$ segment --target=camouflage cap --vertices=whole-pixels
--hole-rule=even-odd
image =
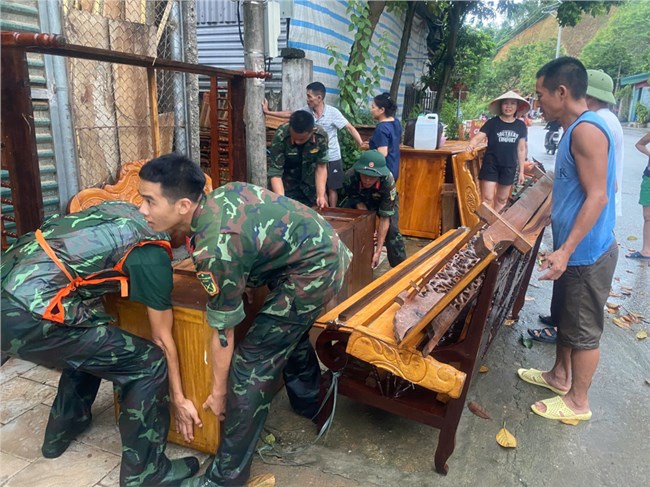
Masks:
[[[381,153],[376,150],[368,150],[363,152],[359,160],[354,164],[353,169],[357,172],[369,176],[377,177],[388,176],[390,172],[386,164],[386,159]]]

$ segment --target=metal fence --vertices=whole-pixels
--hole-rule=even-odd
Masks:
[[[147,68],[76,58],[68,58],[68,67],[74,134],[77,149],[80,187],[85,188],[113,181],[122,163],[153,157],[151,105],[156,103],[158,110],[161,153],[167,153],[176,150],[187,152],[186,124],[185,73],[156,70],[155,80],[148,79]],[[182,60],[182,42],[180,9],[176,0],[68,0],[63,2],[63,34],[69,44],[162,59]],[[152,100],[147,88],[154,84],[156,97]]]
[[[28,54],[38,53],[64,57],[71,68],[69,83],[75,98],[73,112],[78,149],[78,164],[82,177],[82,187],[89,187],[115,178],[122,163],[155,157],[174,148],[179,139],[171,128],[179,128],[175,121],[166,125],[167,101],[158,84],[179,75],[202,75],[210,77],[210,91],[205,111],[206,157],[201,164],[212,178],[213,187],[218,187],[227,181],[247,181],[244,111],[245,99],[245,77],[267,78],[270,74],[263,72],[234,71],[164,59],[151,56],[74,44],[60,36],[45,34],[2,32],[2,67],[1,71],[3,143],[2,166],[7,172],[10,198],[3,197],[3,202],[15,208],[17,235],[34,230],[42,223],[43,208],[35,132],[35,120],[27,78]],[[179,102],[172,96],[174,111]],[[84,29],[77,25],[77,31]]]

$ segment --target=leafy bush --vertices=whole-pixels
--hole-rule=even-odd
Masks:
[[[644,124],[648,122],[650,112],[648,108],[640,102],[638,102],[635,107],[636,118],[639,123]]]

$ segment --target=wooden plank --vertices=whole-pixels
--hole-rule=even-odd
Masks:
[[[407,152],[402,151],[400,161],[400,176],[397,182],[400,214],[399,225],[401,233],[405,235],[415,235],[435,239],[440,235],[441,221],[441,194],[445,176],[445,170],[447,155],[436,151],[431,151],[427,153]]]
[[[153,153],[153,157],[159,157],[161,154],[161,147],[160,132],[158,108],[157,83],[156,80],[156,72],[154,68],[147,68],[149,103],[151,126],[151,132]]]
[[[113,64],[113,82],[120,154],[121,162],[143,159],[150,159],[153,154],[150,133],[149,105],[148,94],[144,89],[148,85],[146,69],[120,64]],[[146,56],[152,56],[156,55],[155,34],[155,27],[129,22],[108,20],[108,29],[111,49],[123,52]],[[125,9],[131,8],[127,2]]]
[[[160,136],[161,154],[168,154],[172,152],[173,148],[174,132],[175,124],[173,112],[167,112],[159,114]]]
[[[111,180],[117,172],[120,163],[113,92],[112,69],[108,63],[74,58],[69,58],[68,63],[70,75],[71,96],[78,150],[80,187],[90,187]],[[64,33],[69,42],[87,45],[94,48],[109,49],[107,18],[86,12],[71,10],[66,20]]]
[[[452,157],[452,168],[459,212],[461,225],[472,226],[479,222],[479,218],[475,213],[481,201],[478,179],[478,170],[481,166],[478,158],[465,152]]]
[[[20,48],[3,48],[1,58],[1,129],[2,151],[2,167],[9,171],[11,191],[11,202],[13,206],[18,236],[36,230],[43,222],[43,202],[32,105],[26,54],[25,50]]]
[[[246,99],[245,86],[246,80],[240,77],[236,77],[228,81],[229,91],[229,103],[231,104],[230,121],[230,159],[229,163],[232,180],[245,182],[248,181],[248,172],[246,142],[246,127],[244,121],[244,108]],[[238,156],[235,161],[235,154]]]
[[[108,18],[116,20],[124,20],[124,5],[125,5],[123,0],[104,0],[104,4],[103,15]]]
[[[346,321],[366,305],[366,303],[373,300],[382,293],[387,288],[399,280],[402,273],[408,273],[422,264],[432,255],[441,249],[451,241],[456,239],[465,231],[462,229],[458,229],[447,234],[440,239],[427,246],[398,266],[382,276],[376,281],[371,288],[366,288],[364,296],[355,302],[349,304],[347,308],[342,309],[336,319],[342,321]]]
[[[475,279],[498,255],[491,253],[484,258],[477,264],[458,282],[454,286],[420,321],[417,325],[411,328],[399,345],[400,348],[411,348],[416,346],[422,338],[424,329],[446,306]]]

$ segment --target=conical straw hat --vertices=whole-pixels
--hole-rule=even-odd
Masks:
[[[514,91],[509,91],[496,98],[489,104],[488,108],[491,113],[498,115],[501,113],[500,108],[500,102],[505,99],[512,99],[517,101],[518,103],[517,111],[516,115],[517,117],[522,115],[530,110],[530,105],[527,100],[522,97]]]

